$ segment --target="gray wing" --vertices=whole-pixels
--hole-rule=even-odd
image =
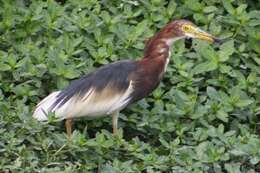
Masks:
[[[116,110],[120,109],[127,105],[131,100],[131,94],[133,91],[133,86],[129,76],[135,71],[137,66],[135,61],[121,61],[106,65],[89,74],[88,74],[77,80],[73,81],[69,87],[63,90],[56,94],[50,107],[47,112],[55,112],[59,117],[70,116],[79,116],[90,115],[107,114],[111,113]]]

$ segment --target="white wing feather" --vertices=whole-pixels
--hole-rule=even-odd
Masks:
[[[47,116],[45,115],[47,115],[52,104],[56,101],[56,97],[60,92],[61,91],[57,91],[55,92],[54,92],[49,95],[45,98],[38,104],[37,105],[35,110],[33,114],[33,117],[38,120],[40,121],[44,121],[48,120]]]
[[[79,98],[78,96],[74,96],[61,106],[53,109],[50,111],[54,112],[56,117],[60,119],[65,119],[85,116],[90,117],[96,117],[104,115],[108,115],[116,111],[122,110],[129,102],[131,98],[130,96],[133,91],[132,81],[131,80],[129,86],[125,92],[121,93],[114,92],[116,93],[109,97],[107,97],[100,95],[98,97],[102,99],[97,99],[97,98],[98,93],[92,88],[87,92],[83,98]],[[34,112],[33,117],[40,121],[43,121],[48,119],[46,115],[49,112],[52,105],[57,99],[57,95],[58,95],[60,91],[52,93],[40,102],[37,106]]]

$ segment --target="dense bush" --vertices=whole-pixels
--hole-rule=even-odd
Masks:
[[[178,0],[174,1],[158,0],[101,0],[36,1],[24,0],[0,0],[0,144],[0,172],[99,172],[110,173],[114,172],[133,173],[141,172],[210,173],[254,173],[260,171],[260,141],[259,137],[260,93],[260,7],[259,1],[249,0]],[[220,45],[210,45],[206,42],[186,40],[178,41],[173,47],[171,61],[161,85],[149,97],[130,106],[121,113],[119,122],[120,132],[116,138],[111,135],[111,117],[93,120],[81,119],[74,122],[74,131],[72,141],[68,143],[64,128],[64,122],[40,123],[32,119],[31,115],[36,104],[51,92],[66,87],[70,81],[104,64],[121,59],[141,59],[145,39],[151,36],[168,22],[180,18],[190,19],[200,27],[221,38],[232,38]]]

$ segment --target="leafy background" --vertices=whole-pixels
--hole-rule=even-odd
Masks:
[[[97,172],[112,173],[116,172],[133,173],[139,172],[214,173],[253,173],[260,172],[260,141],[259,137],[260,91],[260,2],[253,0],[178,0],[174,1],[158,0],[100,0],[35,1],[25,0],[0,0],[0,139],[0,172]],[[39,123],[32,119],[31,115],[36,104],[51,92],[66,87],[70,81],[104,64],[121,59],[139,59],[142,55],[145,40],[171,20],[182,18],[190,19],[200,27],[219,37],[230,39],[220,45],[210,45],[206,42],[186,40],[178,41],[172,48],[173,54],[165,76],[158,89],[148,97],[124,110],[120,116],[120,134],[114,138],[111,133],[111,117],[93,120],[81,119],[74,122],[74,130],[72,141],[68,142],[64,128],[64,122]]]

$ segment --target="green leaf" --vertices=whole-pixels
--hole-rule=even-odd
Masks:
[[[195,47],[197,52],[202,56],[205,58],[214,61],[212,60],[218,59],[218,55],[216,51],[215,53],[215,50],[205,42],[199,41],[197,46]]]
[[[224,165],[226,170],[227,170],[228,173],[241,173],[240,168],[241,164],[239,163],[227,163]]]
[[[147,21],[145,20],[143,21],[136,26],[134,30],[129,36],[129,41],[130,39],[132,43],[133,42],[137,40],[141,34],[144,34],[142,33],[146,30],[147,26]]]
[[[168,15],[171,16],[173,15],[175,11],[177,6],[176,2],[172,1],[170,1],[168,6],[167,9]]]
[[[254,157],[250,159],[250,163],[254,165],[257,165],[260,161],[260,157]]]
[[[198,74],[207,72],[212,71],[216,69],[217,69],[218,65],[214,63],[211,61],[208,61],[201,63],[197,65],[192,69],[192,73],[194,74]]]
[[[228,60],[230,56],[234,53],[235,49],[234,46],[234,42],[235,41],[231,40],[227,42],[226,42],[220,46],[220,51],[218,52],[219,54],[219,61],[224,62]]]
[[[248,5],[246,4],[243,4],[239,5],[239,6],[236,10],[237,14],[239,15],[245,11]]]
[[[224,7],[228,12],[229,13],[232,15],[236,14],[235,13],[235,10],[233,6],[231,4],[231,0],[222,0],[223,5]]]
[[[223,110],[218,110],[216,114],[216,117],[224,122],[228,122],[228,114]]]
[[[240,100],[234,104],[238,107],[245,107],[253,103],[255,101],[253,100],[247,99],[245,100]]]
[[[185,3],[186,6],[187,4],[187,7],[195,11],[200,11],[203,7],[201,3],[197,0],[186,0]]]
[[[210,98],[214,100],[221,101],[220,95],[218,93],[215,88],[209,86],[208,88],[207,86],[207,93]]]
[[[207,6],[202,10],[206,13],[210,13],[218,10],[217,7],[213,6]]]
[[[11,67],[10,66],[6,64],[0,63],[0,71],[6,71],[11,70]]]

